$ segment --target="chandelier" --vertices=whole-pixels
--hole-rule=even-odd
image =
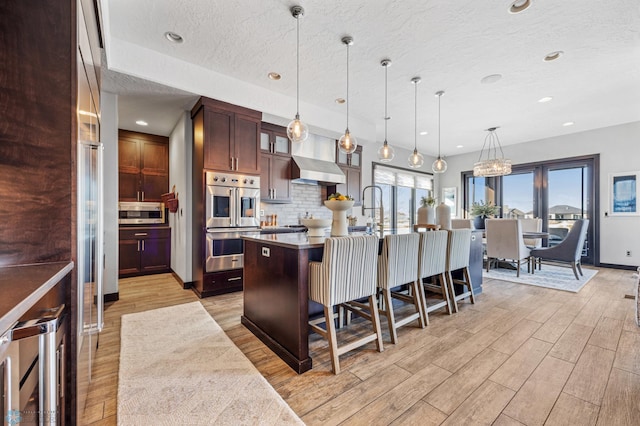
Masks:
[[[498,127],[494,127],[487,129],[488,133],[485,138],[478,162],[474,163],[473,174],[474,176],[491,177],[507,175],[511,174],[512,169],[511,164],[511,160],[504,158],[504,154],[498,137],[496,131]],[[482,159],[485,153],[485,147],[486,149],[486,158]],[[498,148],[500,152],[500,157],[498,157]]]

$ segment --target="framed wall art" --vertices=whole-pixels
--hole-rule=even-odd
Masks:
[[[640,211],[638,203],[640,196],[640,188],[638,184],[640,180],[640,171],[636,172],[614,173],[609,174],[609,216],[619,216],[640,215]]]

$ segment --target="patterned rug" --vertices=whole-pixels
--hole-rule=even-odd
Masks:
[[[504,268],[492,269],[487,273],[485,268],[483,271],[483,279],[495,279],[536,286],[577,293],[590,279],[597,274],[598,270],[588,269],[582,266],[583,275],[577,281],[571,267],[564,267],[542,264],[542,270],[535,269],[535,274],[527,273],[526,265],[520,269],[520,277],[516,277],[516,270]]]
[[[247,358],[234,344],[198,301],[191,303],[122,316],[121,347],[118,392],[118,425],[302,425],[303,423]]]

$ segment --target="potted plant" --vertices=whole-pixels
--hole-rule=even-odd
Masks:
[[[433,196],[430,195],[421,197],[421,206],[418,210],[418,224],[435,224],[435,210],[436,200]]]
[[[482,199],[480,202],[473,202],[470,213],[474,218],[474,225],[476,229],[484,229],[485,227],[484,222],[487,217],[494,217],[499,211],[499,207],[490,202],[485,203]]]

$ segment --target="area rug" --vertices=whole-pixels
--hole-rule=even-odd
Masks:
[[[122,324],[117,416],[119,425],[299,425],[304,424],[253,365],[228,337],[198,301],[139,313],[123,315]]]
[[[488,272],[483,269],[483,277],[486,279],[495,279],[536,286],[577,293],[587,282],[597,274],[597,270],[582,268],[584,275],[577,281],[571,267],[564,267],[542,264],[542,270],[535,269],[535,274],[526,273],[526,266],[520,270],[520,277],[516,277],[516,270],[503,268],[492,269]]]

